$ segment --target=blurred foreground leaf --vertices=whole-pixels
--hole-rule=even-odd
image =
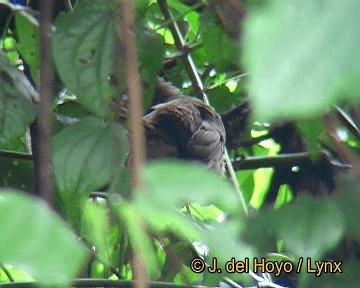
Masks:
[[[298,118],[304,116],[310,116],[322,112],[332,104],[351,97],[356,100],[360,95],[360,51],[359,46],[360,30],[358,29],[360,2],[356,0],[342,1],[333,0],[319,1],[274,0],[251,11],[245,29],[246,34],[244,46],[244,62],[250,75],[249,91],[253,101],[257,119],[290,118]]]
[[[86,259],[86,250],[80,244],[64,222],[50,211],[45,204],[22,193],[12,190],[1,190],[0,195],[0,263],[13,265],[26,271],[36,280],[40,282],[44,285],[59,286],[67,286],[80,270]]]

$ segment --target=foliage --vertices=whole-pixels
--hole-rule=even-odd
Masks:
[[[124,62],[123,32],[118,15],[121,1],[97,0],[73,0],[73,11],[67,11],[56,1],[52,55],[56,70],[55,98],[52,103],[53,127],[53,164],[57,202],[56,209],[63,221],[34,195],[33,172],[29,157],[25,131],[35,119],[37,112],[40,55],[38,23],[33,10],[20,8],[28,1],[9,1],[1,6],[13,20],[1,21],[2,31],[0,65],[0,182],[3,187],[0,192],[0,284],[34,280],[45,286],[67,286],[81,271],[88,270],[88,278],[133,280],[132,252],[136,250],[143,260],[150,280],[215,286],[229,278],[249,287],[261,282],[262,287],[329,287],[355,287],[358,282],[360,228],[359,223],[359,159],[358,98],[360,71],[357,22],[360,1],[243,1],[237,0],[209,1],[169,0],[165,2],[174,19],[165,19],[157,1],[136,1],[136,32],[141,77],[144,84],[143,111],[147,111],[152,102],[155,78],[163,75],[186,94],[194,95],[196,90],[189,84],[193,80],[183,61],[190,53],[213,107],[224,115],[232,108],[250,99],[254,113],[246,130],[239,132],[238,147],[229,150],[235,168],[237,160],[269,160],[247,170],[240,165],[236,175],[249,208],[249,216],[243,211],[233,187],[224,178],[192,163],[162,161],[146,164],[142,174],[144,182],[139,191],[132,191],[129,172],[125,164],[128,151],[126,132],[128,125],[121,122],[123,97],[126,93]],[[190,261],[198,256],[211,266],[215,256],[221,269],[233,257],[238,261],[252,260],[264,257],[270,261],[289,261],[294,268],[295,281],[283,271],[279,277],[245,273],[227,273],[224,268],[220,273],[194,273],[190,268]],[[343,261],[343,274],[324,274],[318,277],[306,272],[305,261],[299,275],[295,273],[300,258],[309,258],[314,266],[315,261]],[[176,20],[186,41],[183,51],[179,51],[177,40],[170,26]],[[309,153],[304,161],[282,158],[280,153]],[[341,110],[333,104],[342,105],[342,122],[333,123],[325,117]],[[330,133],[330,125],[335,125],[336,135]],[[36,1],[32,1],[31,8],[37,9]],[[340,174],[333,165],[342,166]],[[337,135],[342,141],[332,141]]]

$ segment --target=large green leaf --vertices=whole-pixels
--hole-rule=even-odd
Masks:
[[[241,226],[241,220],[234,223],[219,223],[209,229],[200,229],[199,225],[194,223],[192,218],[180,212],[180,208],[186,204],[197,203],[204,205],[214,204],[226,212],[240,214],[240,206],[233,189],[229,183],[220,176],[213,173],[198,165],[186,163],[165,161],[161,161],[146,165],[144,172],[144,185],[145,189],[136,194],[134,200],[135,211],[141,211],[144,221],[155,231],[159,233],[170,232],[185,241],[200,241],[209,247],[211,252],[211,257],[217,257],[221,266],[232,257],[237,257],[238,260],[248,257],[254,256],[254,251],[248,246],[238,240]],[[207,275],[206,283],[213,283],[219,280],[224,274],[219,273],[216,275]],[[225,242],[219,245],[223,239]],[[191,263],[185,263],[187,266]]]
[[[10,65],[3,53],[0,53],[0,146],[1,146],[25,132],[26,129],[36,116],[36,109],[32,102],[33,99],[37,99],[38,95],[30,83],[22,73]]]
[[[124,132],[122,128],[119,124],[111,123],[106,124],[102,120],[88,117],[83,119],[75,126],[66,128],[55,137],[54,142],[54,170],[55,178],[59,192],[59,199],[61,202],[62,211],[75,229],[80,229],[82,219],[82,210],[89,196],[90,192],[102,188],[111,182],[112,177],[116,177],[119,168],[124,161],[127,148],[127,140]]]
[[[69,285],[71,280],[75,277],[77,272],[82,268],[86,258],[86,251],[77,240],[75,235],[68,229],[67,225],[63,222],[48,209],[45,204],[24,194],[11,190],[1,190],[0,195],[0,262],[4,264],[9,264],[23,269],[35,279],[46,285],[65,287]]]
[[[330,201],[314,199],[308,196],[302,196],[298,201],[281,207],[274,213],[271,224],[277,236],[282,239],[287,250],[297,257],[310,257],[314,260],[321,260],[322,256],[336,246],[343,237],[345,230],[345,225],[343,215],[336,205]]]
[[[346,223],[347,229],[351,234],[357,237],[360,235],[360,221],[359,223],[360,215],[360,194],[359,192],[360,182],[359,178],[350,175],[346,175],[339,178],[338,185],[338,193],[334,197],[335,202],[339,208],[344,214]]]
[[[150,188],[141,195],[150,195],[161,203],[170,207],[179,207],[188,203],[195,202],[204,205],[214,204],[224,211],[233,212],[236,210],[240,211],[239,204],[231,184],[222,177],[198,165],[186,163],[166,161],[161,161],[149,164],[144,171],[145,183]]]
[[[126,151],[127,141],[122,127],[118,124],[111,123],[107,124],[98,118],[83,118],[77,125],[65,129],[54,138],[54,169],[56,181],[60,191],[71,193],[86,194],[93,190],[100,188],[109,182],[114,172],[124,160]]]
[[[106,115],[109,101],[114,96],[116,85],[121,85],[123,82],[121,75],[114,75],[114,53],[115,37],[118,37],[117,25],[116,8],[113,1],[103,0],[95,1],[80,1],[74,8],[72,13],[61,14],[57,19],[56,24],[56,32],[53,39],[53,50],[55,63],[61,77],[68,89],[76,94],[79,102],[90,110],[101,115]],[[116,59],[116,61],[121,61],[121,59]]]
[[[267,5],[250,11],[248,20],[245,26],[244,51],[244,63],[251,77],[249,87],[251,96],[253,100],[256,116],[263,119],[280,118],[298,118],[302,116],[310,116],[323,111],[332,104],[348,97],[360,97],[360,53],[359,44],[360,30],[358,29],[360,4],[358,0],[340,1],[335,0],[319,1],[273,0]]]
[[[115,206],[117,211],[122,223],[126,225],[126,230],[129,236],[132,249],[136,251],[145,266],[147,272],[152,278],[158,276],[158,264],[152,240],[145,230],[145,226],[143,222],[142,214],[145,208],[136,204],[124,201],[119,201]],[[149,205],[149,210],[153,209],[153,205]]]
[[[146,167],[144,172],[145,190],[135,195],[135,204],[144,216],[146,220],[154,230],[161,232],[168,230],[172,231],[184,240],[199,240],[200,236],[198,227],[194,225],[190,218],[181,213],[179,209],[186,204],[197,203],[204,205],[214,204],[225,212],[240,212],[239,204],[231,185],[219,176],[197,165],[165,161],[150,164]]]

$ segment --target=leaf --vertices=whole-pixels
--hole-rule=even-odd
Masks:
[[[183,16],[192,11],[187,5],[185,5],[178,0],[169,0],[168,3],[169,7],[170,7],[179,13]]]
[[[318,144],[320,136],[325,130],[324,124],[323,121],[319,121],[318,119],[313,119],[309,118],[311,119],[301,119],[303,120],[297,122],[297,127],[300,129],[301,133],[307,141],[308,146],[310,151],[316,151],[316,149],[318,149],[319,144]]]
[[[229,109],[235,104],[240,102],[241,98],[237,94],[233,93],[230,92],[228,87],[224,85],[215,88],[208,91],[208,95],[211,106],[215,108],[219,113],[224,112]]]
[[[357,287],[360,280],[360,276],[358,272],[360,268],[360,264],[358,260],[352,259],[347,261],[343,261],[342,266],[341,264],[342,273],[322,273],[320,277],[317,276],[313,273],[306,275],[305,279],[300,278],[300,283],[301,287],[307,288],[318,287],[335,288],[344,287]],[[302,282],[301,280],[306,280]]]
[[[256,117],[268,120],[275,118],[297,118],[311,116],[321,112],[335,102],[351,98],[358,99],[360,78],[360,53],[358,41],[360,34],[358,27],[360,2],[355,0],[342,2],[334,0],[319,1],[274,0],[265,7],[254,9],[250,12],[245,27],[244,57],[243,61],[251,77],[249,85],[249,91],[253,101]]]
[[[146,166],[144,173],[145,190],[135,194],[134,203],[152,229],[158,232],[171,231],[181,239],[186,240],[197,241],[202,237],[198,226],[194,225],[193,220],[178,210],[186,204],[197,203],[204,206],[212,204],[226,212],[240,212],[239,204],[232,187],[225,180],[204,168],[194,164],[165,161],[151,163]]]
[[[255,184],[254,173],[256,170],[246,170],[242,171],[238,171],[236,174],[237,176],[237,179],[244,195],[245,201],[247,203],[251,202],[250,201],[255,188]]]
[[[105,203],[99,203],[90,201],[86,205],[84,211],[84,216],[82,220],[83,221],[81,227],[82,228],[81,235],[86,241],[88,243],[95,246],[95,249],[97,257],[106,263],[110,263],[109,258],[113,251],[112,247],[110,245],[109,240],[110,230],[110,226],[107,208],[103,205],[101,205]]]
[[[144,226],[142,222],[142,217],[141,212],[144,210],[139,210],[140,207],[128,202],[122,201],[117,205],[115,206],[119,216],[121,220],[125,223],[132,247],[138,253],[139,257],[143,260],[146,267],[147,272],[153,277],[159,274],[156,256],[154,249],[153,244],[150,238],[144,230]]]
[[[141,212],[145,221],[155,232],[160,233],[170,232],[181,240],[193,242],[194,241],[200,241],[209,247],[212,255],[218,258],[221,263],[225,263],[231,257],[239,257],[237,258],[251,257],[254,253],[253,249],[245,244],[238,241],[238,236],[240,231],[241,223],[218,223],[211,226],[211,229],[199,229],[199,226],[187,215],[185,215],[178,210],[186,204],[195,203],[202,205],[215,205],[226,213],[240,213],[239,203],[230,184],[220,176],[213,173],[198,165],[186,163],[165,161],[161,161],[151,163],[145,167],[144,174],[144,189],[138,193],[135,194],[134,199],[135,210]],[[217,275],[208,275],[207,283],[212,283],[219,280],[222,276],[222,273]],[[188,265],[191,263],[184,263]]]
[[[1,263],[13,265],[23,269],[37,280],[45,286],[47,285],[63,287],[68,286],[77,273],[85,262],[87,255],[85,248],[80,245],[75,236],[61,220],[57,217],[41,202],[29,196],[13,190],[8,189],[0,191],[0,260]]]
[[[54,170],[56,182],[60,190],[71,194],[75,193],[80,194],[89,193],[90,191],[98,189],[107,184],[110,180],[114,169],[117,170],[124,161],[126,152],[127,141],[121,125],[113,123],[105,123],[100,119],[88,117],[80,120],[79,124],[65,129],[54,137]]]
[[[29,67],[31,74],[32,79],[38,84],[39,78],[39,73],[40,55],[39,46],[40,48],[39,40],[39,36],[38,29],[35,24],[36,20],[31,18],[33,17],[29,14],[15,13],[15,25],[17,37],[18,39],[16,47],[21,56],[25,61]]]
[[[288,251],[298,257],[310,257],[314,260],[319,260],[327,252],[338,244],[345,232],[345,225],[342,213],[333,202],[329,201],[314,199],[308,196],[303,196],[296,202],[283,206],[274,212],[271,224],[277,236],[284,241],[284,244]]]
[[[149,188],[142,195],[150,195],[161,203],[170,207],[180,207],[185,204],[195,202],[204,205],[214,204],[225,212],[232,212],[239,209],[239,203],[231,186],[224,178],[196,164],[166,161],[158,161],[147,165],[144,172],[145,183]]]
[[[79,102],[91,111],[103,116],[107,114],[107,105],[114,96],[116,85],[119,85],[118,89],[123,88],[123,79],[122,75],[113,75],[115,37],[118,35],[116,10],[112,1],[104,0],[98,0],[96,1],[79,1],[72,13],[64,13],[59,15],[56,22],[56,32],[53,38],[53,51],[55,63],[61,77],[68,89],[75,93]],[[116,78],[116,84],[112,83],[112,78]],[[119,63],[118,67],[125,67]],[[118,56],[117,61],[121,62]],[[122,74],[123,70],[118,72]]]
[[[211,63],[215,65],[217,70],[224,71],[235,67],[235,63],[237,62],[237,49],[236,42],[232,40],[222,28],[218,25],[217,20],[214,14],[210,9],[206,9],[202,14],[200,20],[200,26],[203,43],[203,46],[207,56],[207,60]]]
[[[360,182],[358,178],[348,175],[347,176],[343,176],[339,179],[338,188],[339,192],[334,196],[334,200],[336,204],[343,213],[345,217],[346,225],[347,230],[351,233],[356,236],[360,236],[360,225],[359,221],[360,217],[360,212],[359,208],[360,206],[360,196],[359,192]]]
[[[250,276],[246,273],[237,273],[237,275],[227,274],[223,268],[228,261],[234,257],[236,261],[244,261],[246,257],[253,260],[256,255],[256,251],[253,245],[249,245],[238,238],[242,231],[242,223],[238,221],[229,221],[222,223],[216,223],[212,228],[207,231],[204,231],[205,239],[204,241],[210,250],[210,258],[212,261],[212,257],[216,257],[218,262],[218,267],[220,267],[223,273],[205,273],[205,282],[209,285],[213,286],[225,276],[230,276],[235,279],[250,284]],[[252,269],[252,264],[250,261],[250,269]]]
[[[1,81],[0,90],[0,146],[2,146],[9,141],[21,135],[34,120],[36,116],[36,110],[31,100],[37,99],[38,95],[32,86],[23,74],[15,68],[10,65],[2,52],[0,55],[0,83]]]

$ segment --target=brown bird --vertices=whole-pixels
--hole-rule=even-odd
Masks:
[[[168,158],[174,158],[198,162],[217,172],[222,173],[224,169],[225,130],[220,117],[213,109],[201,101],[190,97],[183,96],[179,90],[171,84],[159,78],[156,83],[155,95],[153,105],[148,114],[143,117],[146,139],[146,155],[148,160]]]

